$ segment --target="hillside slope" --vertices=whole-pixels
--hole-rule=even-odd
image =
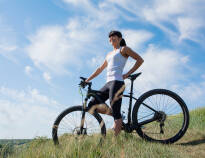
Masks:
[[[177,142],[173,144],[169,145],[165,145],[157,143],[146,142],[137,135],[135,134],[127,134],[122,132],[119,137],[115,138],[112,133],[113,132],[108,132],[107,136],[102,145],[98,144],[98,140],[99,136],[85,137],[80,137],[76,138],[69,136],[65,137],[63,144],[58,146],[54,146],[52,140],[44,138],[37,138],[30,142],[23,145],[17,146],[12,150],[12,154],[8,155],[9,158],[113,158],[117,157],[126,158],[132,158],[136,157],[147,158],[159,158],[183,157],[190,158],[200,158],[204,157],[205,153],[205,108],[201,108],[190,112],[190,125],[187,132],[183,138]]]

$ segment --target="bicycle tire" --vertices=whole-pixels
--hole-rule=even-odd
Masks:
[[[64,134],[59,134],[59,131],[61,127],[63,124],[63,118],[65,121],[65,119],[69,121],[70,120],[65,118],[68,117],[69,117],[75,112],[79,112],[77,113],[78,117],[74,118],[72,118],[71,122],[67,123],[67,125],[71,126],[74,124],[72,123],[77,123],[77,121],[73,119],[78,119],[78,121],[81,121],[81,114],[83,109],[82,106],[73,106],[69,108],[68,108],[59,114],[55,121],[54,122],[52,130],[52,135],[53,141],[55,145],[59,144],[59,139],[62,135],[66,134],[76,135],[75,130],[80,127],[80,122],[78,122],[78,126],[73,128],[73,133],[69,133],[68,130],[68,126],[64,127],[67,129]],[[93,114],[89,113],[87,109],[86,108],[85,120],[84,127],[86,124],[86,120],[88,117],[89,116],[93,119],[95,119],[91,121],[94,122],[98,124],[99,124],[99,133],[103,136],[107,135],[106,134],[106,129],[105,124],[102,118],[97,112],[93,112]],[[87,136],[89,133],[89,135],[91,134],[86,131]],[[88,127],[84,128],[87,130],[86,128]],[[85,136],[85,133],[84,134]]]
[[[189,112],[187,107],[185,103],[181,97],[175,93],[169,90],[163,89],[153,89],[141,95],[134,105],[132,116],[133,124],[137,126],[136,132],[137,132],[139,136],[146,140],[150,141],[161,142],[159,143],[169,144],[173,143],[179,140],[185,133],[186,132],[189,125]],[[141,117],[140,113],[145,113],[143,114],[150,118],[146,119],[152,118],[151,113],[152,110],[150,110],[141,103],[146,103],[150,105],[152,103],[152,107],[153,109],[155,105],[155,110],[163,114],[164,118],[163,117],[164,120],[162,121],[162,120],[158,122],[156,121],[140,126],[140,119],[144,121],[145,117]],[[168,96],[168,100],[166,102],[166,106],[161,104],[159,102],[163,101],[165,104],[165,99],[164,100],[162,99]],[[161,98],[153,104],[153,102],[149,101],[153,98]],[[162,124],[163,126],[163,122],[164,121],[164,125],[163,127],[167,129],[166,133],[163,128],[160,127],[158,123],[161,122],[160,125]],[[168,133],[171,129],[172,127],[173,129],[173,135]],[[171,99],[172,106],[168,107],[168,103],[170,102]],[[178,107],[172,107],[176,104],[178,104]],[[171,114],[171,112],[170,111],[176,112],[175,114]],[[171,110],[164,112],[169,108],[171,109]],[[150,111],[150,115],[147,115],[148,111]],[[157,130],[157,126],[161,129],[159,130],[158,128]],[[147,130],[153,131],[155,132],[150,132]],[[176,130],[177,126],[178,127],[180,128]],[[158,134],[157,131],[161,131]],[[165,109],[163,112],[163,108]],[[174,105],[173,103],[174,100]]]

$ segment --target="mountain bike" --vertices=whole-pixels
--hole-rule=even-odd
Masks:
[[[189,112],[187,107],[185,103],[181,97],[175,93],[169,90],[163,89],[154,89],[147,92],[141,95],[138,99],[134,97],[133,90],[133,86],[134,80],[142,73],[137,73],[129,76],[128,78],[131,82],[130,92],[127,94],[123,94],[121,98],[129,98],[129,102],[127,118],[126,117],[127,122],[125,122],[125,117],[123,120],[122,130],[128,133],[132,133],[135,132],[142,138],[149,141],[160,142],[160,143],[169,144],[173,143],[180,139],[186,132],[189,124]],[[85,89],[87,86],[87,93],[82,105],[74,106],[67,108],[63,112],[59,114],[54,123],[52,130],[52,137],[55,144],[59,144],[64,135],[92,135],[99,134],[105,137],[106,135],[106,127],[104,121],[99,113],[95,109],[91,110],[87,107],[87,103],[90,98],[93,97],[103,104],[107,103],[102,102],[98,95],[101,91],[94,90],[91,88],[92,82],[85,82],[86,78],[80,77],[81,81],[79,85],[80,89]],[[133,101],[135,102],[133,108],[132,105]]]

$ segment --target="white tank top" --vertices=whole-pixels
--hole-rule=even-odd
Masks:
[[[122,76],[123,70],[127,60],[127,58],[125,58],[125,57],[121,55],[120,50],[121,52],[121,46],[120,48],[106,56],[106,60],[108,65],[107,66],[107,78],[106,80],[107,82],[115,80],[123,81],[123,77]]]

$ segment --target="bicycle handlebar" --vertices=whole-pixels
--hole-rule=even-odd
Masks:
[[[80,79],[82,79],[84,81],[88,78],[80,77]]]
[[[90,82],[85,82],[87,78],[81,77],[80,76],[81,82],[79,83],[79,87],[80,85],[83,89],[84,88],[88,85],[91,86],[92,83]]]

